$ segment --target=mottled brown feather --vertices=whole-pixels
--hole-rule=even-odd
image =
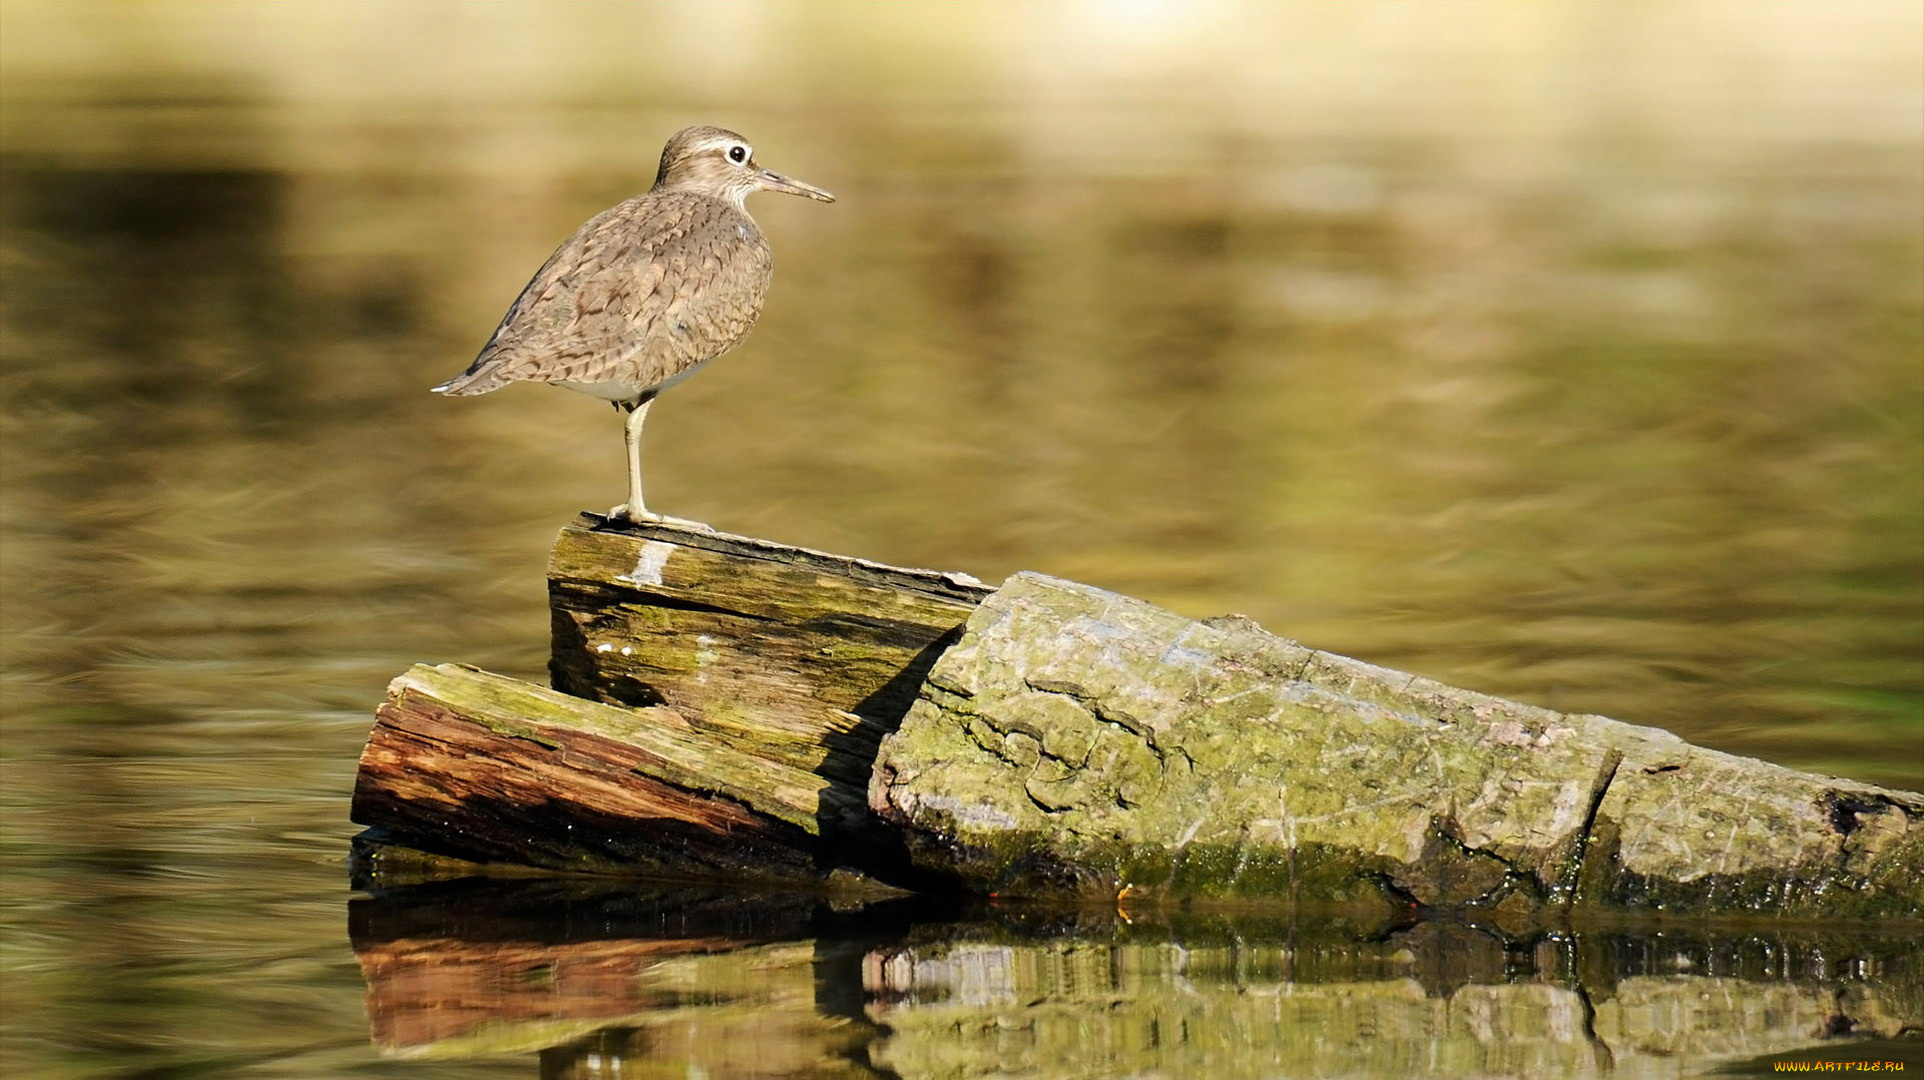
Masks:
[[[440,389],[455,396],[485,393],[515,381],[558,383],[617,383],[638,400],[678,375],[731,349],[748,334],[761,310],[772,275],[772,258],[763,234],[745,211],[724,197],[659,187],[593,217],[557,249],[522,291],[469,369]]]

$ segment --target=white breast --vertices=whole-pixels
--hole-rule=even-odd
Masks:
[[[556,385],[608,401],[634,401],[642,394],[630,385],[615,381],[601,381],[599,382],[557,382]]]

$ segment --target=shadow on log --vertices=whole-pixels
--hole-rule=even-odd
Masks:
[[[589,514],[561,531],[550,566],[553,691],[460,666],[417,667],[394,682],[363,757],[353,817],[416,849],[504,864],[654,876],[1086,897],[1128,903],[1367,903],[1385,912],[1466,911],[1524,923],[1582,908],[1725,914],[1924,917],[1924,797],[1800,773],[1691,746],[1665,732],[1508,702],[1307,648],[1234,617],[1197,621],[1089,586],[1023,573],[995,591],[964,575],[901,569],[746,538],[660,526],[614,528]]]

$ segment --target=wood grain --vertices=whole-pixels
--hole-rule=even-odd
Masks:
[[[549,566],[553,643],[551,669],[555,688],[583,697],[631,706],[669,705],[695,729],[713,733],[748,753],[816,773],[841,785],[865,790],[879,739],[896,727],[915,698],[923,676],[990,589],[965,575],[898,568],[739,536],[654,525],[612,527],[594,514],[563,528]]]
[[[468,857],[582,872],[741,880],[821,881],[830,870],[816,841],[823,817],[859,812],[817,776],[739,752],[689,728],[668,710],[612,708],[460,665],[417,666],[393,682],[362,755],[351,814],[356,823],[382,828],[412,846]]]

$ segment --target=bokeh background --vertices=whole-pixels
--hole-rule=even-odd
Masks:
[[[719,123],[747,134],[763,163],[836,191],[832,207],[764,194],[751,205],[777,252],[776,287],[750,341],[663,399],[649,422],[650,504],[730,530],[891,562],[1000,576],[1030,568],[1137,595],[1199,617],[1235,610],[1304,643],[1524,701],[1663,726],[1711,747],[1917,790],[1924,782],[1924,7],[1908,0],[1544,4],[806,3],[525,4],[0,2],[0,660],[0,777],[11,1016],[54,1061],[167,1060],[180,1024],[213,1056],[301,1030],[358,1062],[349,959],[312,946],[314,926],[337,924],[354,755],[386,680],[415,660],[460,660],[540,679],[547,650],[543,559],[561,522],[621,498],[620,421],[602,402],[537,386],[448,401],[425,389],[464,368],[526,278],[581,220],[650,184],[664,137],[685,123]],[[190,989],[207,1022],[143,1010]],[[223,958],[220,935],[245,924],[247,948]]]

